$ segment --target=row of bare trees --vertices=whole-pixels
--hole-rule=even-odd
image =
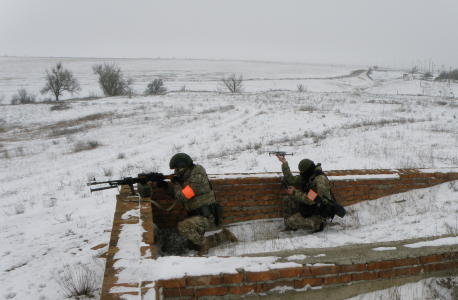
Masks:
[[[124,76],[120,67],[115,62],[109,63],[105,62],[101,64],[92,65],[92,70],[94,74],[98,75],[98,82],[102,91],[105,96],[112,96],[127,95],[132,92],[132,86],[134,82],[133,78]],[[49,70],[46,70],[46,84],[40,91],[42,95],[50,93],[54,96],[57,102],[65,91],[72,95],[81,91],[80,83],[70,70],[64,68],[61,62],[59,62]],[[219,85],[218,89],[224,89],[232,93],[238,93],[243,91],[243,76],[238,76],[234,73],[226,77],[221,77],[219,81]],[[162,79],[155,79],[149,83],[144,93],[146,95],[165,94],[167,90]],[[36,96],[29,94],[23,87],[11,100],[11,104],[22,104],[35,102]]]

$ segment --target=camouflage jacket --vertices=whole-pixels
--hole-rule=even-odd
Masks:
[[[330,186],[329,182],[325,175],[315,175],[322,172],[321,166],[320,162],[316,165],[315,172],[311,177],[307,179],[300,175],[293,176],[287,161],[286,163],[282,164],[282,171],[284,175],[284,178],[287,183],[296,187],[300,187],[302,190],[295,190],[293,195],[294,199],[302,203],[309,205],[314,205],[315,203],[308,198],[307,195],[310,189],[312,190],[322,197],[324,201],[328,202],[327,199],[331,199]]]
[[[194,165],[186,171],[179,179],[179,181],[174,183],[174,185],[168,185],[166,192],[184,205],[184,207],[188,212],[203,206],[212,204],[216,202],[216,198],[205,169],[199,165]],[[185,190],[191,188],[194,195],[190,199],[188,194]]]

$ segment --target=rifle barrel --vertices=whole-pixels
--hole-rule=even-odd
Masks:
[[[114,186],[109,186],[97,188],[90,189],[92,194],[93,191],[105,190],[106,189],[116,188],[118,186],[116,186],[112,185]]]

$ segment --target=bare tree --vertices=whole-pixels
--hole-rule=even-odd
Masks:
[[[13,96],[10,103],[14,105],[19,104],[21,104],[34,103],[36,99],[36,96],[32,94],[28,94],[27,90],[24,88],[22,88],[18,90],[18,94]]]
[[[102,64],[97,64],[92,66],[94,74],[99,75],[99,79],[98,81],[104,95],[108,96],[127,95],[131,90],[131,86],[134,81],[132,78],[125,78],[122,72],[120,67],[115,63],[109,63],[105,62]]]
[[[413,67],[411,67],[413,68],[409,70],[409,73],[412,74],[412,79],[414,79],[414,75],[418,70],[419,69],[415,66]]]
[[[431,72],[427,71],[422,75],[422,77],[423,79],[428,80],[433,77],[433,74]]]
[[[49,92],[53,93],[57,102],[64,91],[66,91],[73,95],[82,89],[78,81],[73,75],[73,73],[63,67],[61,62],[58,62],[55,67],[52,68],[50,73],[47,69],[46,72],[46,85],[42,88],[41,93],[43,95]]]
[[[224,88],[228,90],[232,93],[236,93],[243,92],[243,80],[244,80],[242,75],[238,76],[234,73],[233,73],[227,77],[222,77],[220,80],[220,85]]]
[[[160,94],[164,94],[167,92],[167,88],[163,86],[163,80],[161,79],[155,79],[155,80],[149,83],[144,93],[146,95]]]

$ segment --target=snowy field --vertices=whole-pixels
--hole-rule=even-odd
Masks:
[[[54,104],[9,105],[11,97],[22,87],[37,95],[44,83],[45,68],[49,69],[59,60],[54,58],[19,58],[1,57],[0,63],[0,165],[0,297],[7,299],[63,299],[63,293],[56,281],[66,266],[85,266],[95,273],[96,297],[100,294],[105,261],[97,256],[108,249],[90,250],[95,246],[109,241],[117,191],[113,189],[91,194],[85,183],[94,177],[99,181],[137,175],[141,172],[155,171],[169,174],[168,161],[175,152],[186,152],[210,174],[281,171],[280,162],[266,153],[270,150],[282,150],[295,153],[288,160],[294,171],[301,159],[306,157],[323,164],[323,170],[387,168],[458,168],[458,101],[452,96],[458,92],[458,85],[401,79],[406,70],[376,71],[368,78],[365,73],[348,77],[353,70],[368,68],[359,66],[326,66],[261,62],[202,61],[188,60],[117,60],[124,73],[136,79],[135,91],[140,95],[149,81],[162,76],[170,92],[166,95],[103,98],[95,100],[66,100],[67,110],[53,110]],[[321,247],[435,236],[457,232],[458,183],[449,183],[439,186],[351,206],[347,217],[337,220],[340,225],[326,228],[324,232],[305,238],[300,231],[289,237],[277,232],[281,222],[265,224],[246,224],[230,228],[242,239],[240,245],[228,245],[210,250],[210,255],[231,255],[256,269],[269,263],[249,262],[240,255],[287,248]],[[102,95],[90,66],[104,61],[97,59],[70,59],[59,59],[79,79],[83,89],[79,96]],[[216,93],[219,77],[232,72],[245,76],[245,92],[240,94]],[[234,265],[223,259],[211,257],[214,272]],[[150,270],[138,277],[161,278],[168,275]],[[273,232],[267,241],[255,237],[260,229]],[[169,266],[176,257],[162,257],[155,269],[159,271],[161,262]],[[307,87],[307,92],[296,92],[297,83]],[[204,274],[208,270],[193,267],[193,272]],[[187,270],[173,268],[178,276]],[[177,92],[186,85],[186,92]],[[394,203],[401,198],[407,202]]]

